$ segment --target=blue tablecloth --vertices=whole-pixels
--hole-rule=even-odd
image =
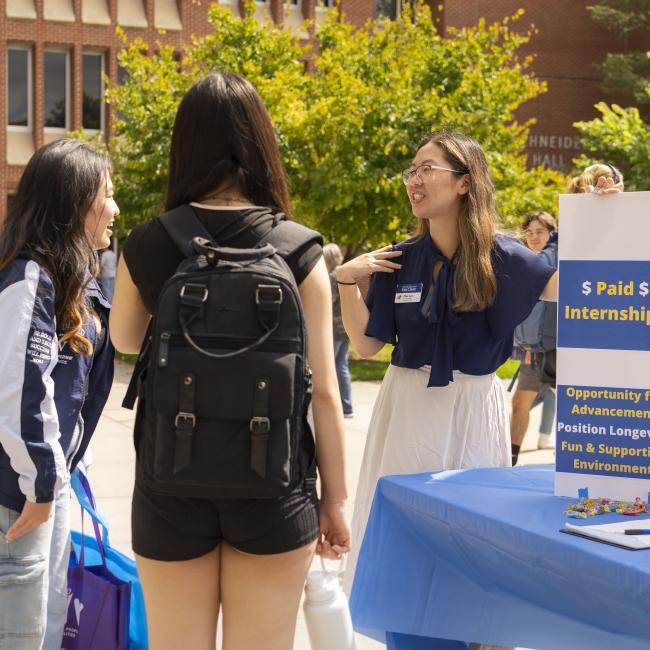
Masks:
[[[553,466],[522,467],[465,470],[381,478],[378,485],[360,554],[350,603],[355,629],[386,643],[392,648],[427,648],[465,647],[436,642],[426,637],[554,650],[648,650],[650,646],[650,551],[630,551],[558,532],[566,520],[562,513],[570,499],[553,496]],[[607,523],[623,516],[605,515],[590,519],[587,523]]]

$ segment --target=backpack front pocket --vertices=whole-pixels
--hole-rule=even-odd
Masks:
[[[274,496],[283,492],[292,483],[292,462],[296,449],[295,434],[299,426],[294,420],[294,399],[301,399],[302,391],[297,388],[302,380],[300,355],[293,352],[254,351],[230,358],[214,359],[189,348],[170,344],[165,357],[167,361],[155,369],[152,389],[155,407],[155,423],[153,476],[156,481],[169,485],[201,487],[212,496]]]

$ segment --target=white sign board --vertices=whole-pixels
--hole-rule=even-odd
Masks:
[[[555,494],[577,498],[579,489],[588,488],[590,497],[632,499],[638,496],[646,500],[650,491],[650,191],[603,196],[580,194],[560,196],[559,276],[557,374],[557,439]]]

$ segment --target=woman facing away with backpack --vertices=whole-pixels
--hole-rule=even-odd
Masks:
[[[109,159],[77,140],[62,139],[41,147],[27,164],[0,234],[0,375],[2,379],[0,386],[0,649],[5,650],[60,650],[68,609],[67,574],[70,545],[69,505],[70,501],[69,474],[84,455],[112,384],[114,352],[107,333],[109,305],[92,274],[96,266],[96,251],[109,245],[112,224],[119,211],[112,197]]]
[[[138,455],[132,513],[133,545],[144,590],[151,650],[214,650],[219,609],[223,611],[223,649],[291,650],[300,595],[314,551],[335,558],[348,551],[350,531],[343,512],[347,494],[344,466],[343,427],[333,355],[331,292],[319,234],[284,219],[290,212],[286,181],[271,121],[255,88],[240,76],[227,73],[210,75],[190,88],[179,106],[173,130],[165,215],[133,229],[119,264],[111,321],[112,335],[118,350],[134,353],[141,349],[151,320],[151,339],[138,407],[135,436]],[[304,313],[321,492],[319,504],[314,487],[314,442],[305,422],[308,396],[303,400],[302,355],[268,351],[278,332],[288,324],[283,312],[301,306]],[[280,430],[299,437],[287,463],[291,478],[285,488],[272,487],[264,477],[282,454]],[[253,268],[259,269],[259,283],[253,296],[246,292]],[[292,404],[300,410],[286,431],[282,422]],[[282,253],[283,261],[269,255],[268,240]],[[251,440],[242,457],[239,448]]]

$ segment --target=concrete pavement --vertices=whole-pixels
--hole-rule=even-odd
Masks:
[[[99,508],[110,522],[110,539],[113,546],[132,556],[130,526],[131,498],[134,477],[135,457],[132,439],[132,431],[134,412],[121,408],[121,402],[133,367],[123,362],[117,362],[114,385],[91,445],[94,460],[89,473]],[[354,498],[365,441],[365,436],[374,402],[379,388],[379,382],[353,382],[354,418],[345,420],[346,437],[347,476],[350,495],[348,510],[351,518]],[[531,422],[520,456],[520,464],[549,463],[554,462],[554,450],[536,451],[537,431],[542,407],[537,407],[531,414]],[[310,650],[307,633],[301,609],[298,621],[294,650]],[[386,647],[363,636],[357,635],[357,650],[378,650]],[[73,508],[73,527],[79,529],[78,509]]]

